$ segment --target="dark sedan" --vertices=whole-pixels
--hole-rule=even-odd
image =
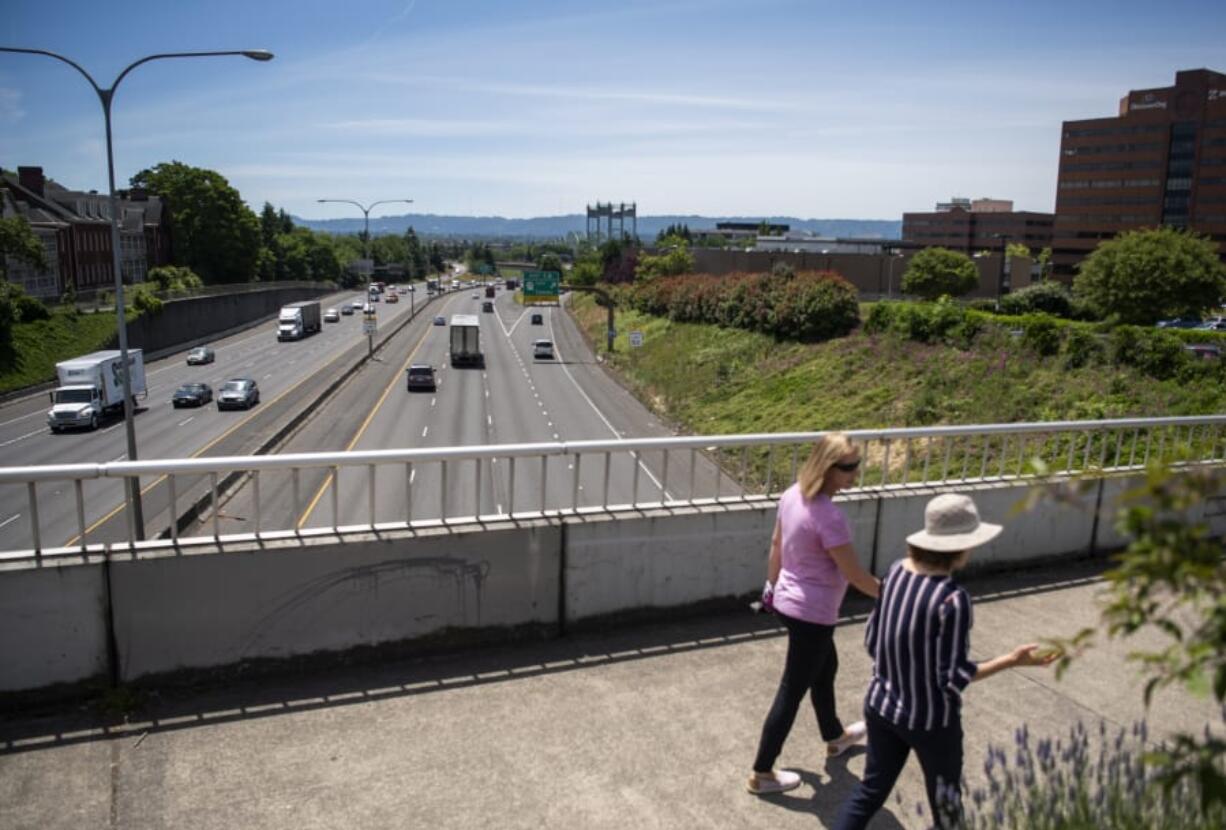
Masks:
[[[209,383],[184,383],[172,394],[172,405],[176,408],[187,406],[201,406],[213,400],[213,392]]]
[[[217,397],[217,406],[219,410],[234,408],[249,409],[259,402],[259,391],[255,381],[248,378],[238,378],[226,381],[220,388]]]

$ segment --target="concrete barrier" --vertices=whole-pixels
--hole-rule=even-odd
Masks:
[[[104,566],[68,558],[58,564],[6,563],[0,574],[0,692],[16,693],[115,675],[127,682],[179,673],[239,671],[249,664],[399,644],[409,651],[426,642],[494,640],[518,628],[552,633],[568,624],[746,596],[761,590],[776,504],[766,501],[608,516],[567,516],[547,520],[235,545],[162,551],[111,562],[112,603],[107,609]],[[1047,483],[1045,497],[1020,513],[1033,484],[985,483],[957,488],[973,494],[985,520],[1006,524],[1006,532],[974,554],[971,568],[1006,568],[1062,556],[1085,556],[1122,547],[1125,541],[1112,526],[1119,499],[1139,479],[1115,478],[1091,482],[1074,499],[1066,482]],[[859,493],[840,500],[853,526],[855,545],[863,563],[879,576],[905,552],[905,535],[922,526],[924,505],[937,489]],[[1207,518],[1218,532],[1226,529],[1226,501],[1214,502],[1192,519]],[[113,623],[118,665],[111,667],[107,644],[108,613]]]

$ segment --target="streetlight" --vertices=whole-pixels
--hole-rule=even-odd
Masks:
[[[364,216],[363,256],[365,260],[369,260],[369,212],[375,207],[382,204],[393,203],[405,203],[409,204],[413,203],[413,199],[393,199],[377,201],[368,206],[364,206],[356,201],[344,199],[324,199],[317,199],[317,203],[325,203],[330,202],[351,204],[357,207],[363,212]]]
[[[128,461],[137,461],[137,450],[134,426],[134,404],[131,388],[120,252],[118,208],[115,185],[111,119],[111,109],[116,89],[129,72],[142,64],[161,59],[224,56],[242,56],[263,62],[273,59],[274,55],[267,50],[244,50],[162,53],[147,56],[133,62],[122,70],[109,88],[102,89],[87,71],[67,57],[47,50],[7,47],[0,47],[0,52],[41,55],[56,59],[73,67],[86,79],[97,94],[104,113],[108,177],[112,257],[115,284],[117,325],[123,375],[125,429]],[[127,478],[129,496],[132,506],[132,531],[136,540],[144,540],[144,523],[140,496],[139,477]]]

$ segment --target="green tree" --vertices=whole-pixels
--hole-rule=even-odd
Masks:
[[[238,191],[221,175],[213,171],[172,161],[141,171],[131,178],[130,184],[166,197],[174,231],[175,264],[187,266],[207,283],[245,282],[256,276],[261,244],[261,224],[255,214],[244,204]]]
[[[265,247],[271,248],[277,235],[284,232],[277,212],[271,203],[265,202],[260,215],[260,223],[262,240]]]
[[[1199,314],[1206,308],[1217,306],[1226,291],[1226,268],[1218,258],[1215,245],[1209,237],[1167,227],[1123,232],[1111,240],[1101,242],[1081,264],[1074,280],[1074,294],[1085,301],[1103,316],[1117,315],[1121,322],[1148,325],[1161,318]]]
[[[401,264],[407,266],[409,251],[405,237],[390,234],[373,237],[370,247],[371,256],[376,266],[384,266],[392,264]]]
[[[47,270],[48,265],[42,243],[23,217],[15,216],[0,219],[0,280],[7,282],[8,276],[8,258],[19,261],[40,272]]]
[[[563,272],[563,264],[558,254],[551,252],[543,252],[537,261],[537,268],[541,271],[550,271],[557,272],[560,276]]]
[[[910,258],[901,283],[902,292],[930,300],[946,295],[956,297],[964,295],[978,286],[979,280],[978,272],[972,260],[965,254],[940,247],[925,248]]]
[[[1009,242],[1006,246],[1006,257],[1011,258],[1021,257],[1030,258],[1032,255],[1030,249],[1022,243],[1018,242]]]
[[[413,228],[409,226],[404,234],[403,239],[405,246],[405,254],[404,263],[410,279],[416,280],[423,279],[427,276],[429,269],[429,259],[426,249]]]
[[[677,276],[693,272],[695,265],[695,261],[684,239],[677,237],[669,237],[666,241],[670,243],[668,250],[657,256],[643,256],[639,260],[635,273],[637,279],[649,279],[665,276]]]

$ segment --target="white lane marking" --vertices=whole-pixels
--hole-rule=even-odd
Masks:
[[[491,416],[487,414],[487,424],[492,427],[492,416]]]
[[[415,478],[416,474],[416,470],[415,469],[411,471],[409,479],[409,483],[412,484]]]
[[[436,405],[436,398],[432,397],[430,406],[433,407]]]
[[[426,437],[428,430],[428,426],[427,426],[423,428],[422,437]]]
[[[19,513],[14,515],[0,523],[0,529],[21,517],[21,514]]]
[[[525,309],[516,321],[506,333],[508,337],[511,335],[522,320],[527,313],[528,315],[528,311],[529,310]],[[501,323],[501,319],[499,322]]]
[[[497,514],[501,515],[503,513],[503,509],[500,503],[499,502],[496,506],[497,510]]]
[[[107,463],[114,463],[127,459],[126,452],[112,459]]]
[[[265,375],[261,378],[266,380],[272,377],[274,373],[269,373]]]
[[[578,392],[603,422],[617,440],[624,440],[622,437],[578,383],[565,362],[562,353],[557,347],[558,342],[550,315],[548,319],[550,338],[555,344],[555,352],[557,361]],[[661,483],[644,463],[638,453],[630,453],[656,487],[662,491],[665,500],[671,500],[672,496],[663,488]]]
[[[182,421],[177,424],[177,426],[182,427],[194,419],[195,416],[193,415]]]
[[[40,429],[33,431],[1,443],[0,442],[0,447],[5,447],[30,437],[44,433],[46,429]],[[45,413],[36,413],[40,415]]]

